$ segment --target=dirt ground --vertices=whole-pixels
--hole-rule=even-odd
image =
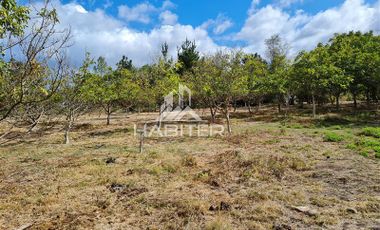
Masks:
[[[73,131],[71,145],[63,144],[63,132],[58,129],[42,133],[36,132],[16,142],[10,142],[0,147],[0,229],[222,229],[380,229],[380,160],[373,157],[365,157],[346,147],[351,137],[339,142],[328,142],[323,139],[325,131],[329,130],[356,138],[362,127],[357,125],[340,127],[311,125],[310,119],[299,117],[288,118],[285,122],[278,117],[237,115],[232,120],[233,135],[211,137],[153,137],[145,139],[144,152],[139,154],[139,140],[134,134],[133,126],[135,122],[153,118],[156,114],[132,115],[119,114],[114,116],[110,126],[106,126],[104,118],[95,116],[83,118]]]

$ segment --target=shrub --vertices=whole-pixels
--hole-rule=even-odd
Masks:
[[[366,127],[368,128],[364,128],[362,132],[363,135],[367,136],[371,136],[376,138],[380,138],[380,127]]]
[[[330,132],[328,134],[327,132],[324,136],[323,140],[326,142],[340,142],[344,140],[344,137],[336,133]]]

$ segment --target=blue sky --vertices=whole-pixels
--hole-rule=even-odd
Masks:
[[[89,51],[95,56],[105,56],[110,64],[114,64],[123,54],[133,59],[135,65],[141,65],[153,62],[159,53],[160,44],[166,41],[169,45],[171,55],[175,57],[177,46],[186,38],[195,40],[201,53],[206,55],[221,49],[231,48],[240,49],[249,52],[265,53],[264,40],[277,33],[290,45],[289,56],[294,56],[298,51],[311,49],[316,46],[318,42],[326,42],[335,33],[347,32],[351,30],[360,30],[364,32],[371,30],[378,34],[380,30],[380,0],[242,0],[167,0],[163,1],[155,0],[75,0],[53,0],[52,4],[57,8],[61,23],[60,27],[71,27],[74,45],[68,50],[74,63],[81,62],[85,51]]]

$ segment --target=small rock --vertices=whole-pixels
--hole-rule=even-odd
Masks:
[[[345,210],[349,213],[352,213],[355,214],[359,212],[354,208],[348,208]]]
[[[314,216],[318,215],[318,212],[316,210],[312,210],[312,209],[306,206],[293,206],[295,207],[291,207],[295,210],[303,213],[310,216]]]

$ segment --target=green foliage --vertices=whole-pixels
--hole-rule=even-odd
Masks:
[[[366,149],[365,149],[361,151],[360,154],[361,156],[365,157],[369,157],[369,151]]]
[[[16,1],[14,0],[1,0],[0,5],[0,38],[3,38],[8,32],[12,34],[17,36],[22,34],[26,25],[26,24],[29,19],[29,8],[24,6],[18,6]]]
[[[120,70],[126,69],[132,71],[134,67],[133,68],[132,60],[129,60],[127,56],[123,55],[121,60],[117,63],[117,69]]]
[[[380,50],[380,41],[379,36],[375,36],[372,32],[365,33],[357,32],[350,32],[348,33],[339,34],[330,40],[330,46],[329,48],[334,65],[343,71],[345,75],[351,77],[353,80],[349,86],[349,89],[355,100],[358,95],[363,92],[368,95],[379,90],[379,75],[380,53],[377,51]]]
[[[323,140],[326,142],[340,142],[344,140],[344,137],[343,136],[333,132],[328,132],[326,133],[325,134]]]
[[[357,151],[360,154],[366,157],[371,157],[369,156],[374,155],[375,159],[379,157],[380,149],[380,141],[376,139],[370,137],[366,137],[355,141],[354,143],[351,143],[346,146],[346,148]]]
[[[178,51],[177,56],[179,65],[177,66],[178,72],[179,74],[183,74],[184,72],[189,71],[194,67],[199,59],[199,53],[196,49],[197,47],[195,43],[195,41],[191,41],[187,39],[186,39],[178,49]]]
[[[366,136],[371,136],[376,138],[380,138],[380,127],[366,127],[368,128],[364,128],[362,131],[362,134]]]

